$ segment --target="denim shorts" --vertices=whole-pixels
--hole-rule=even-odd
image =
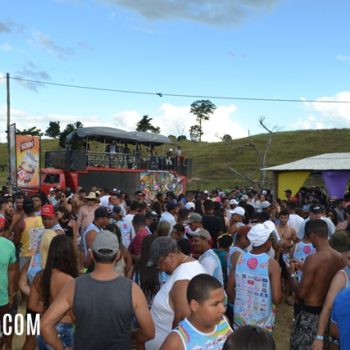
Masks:
[[[58,322],[55,327],[58,335],[58,336],[66,348],[67,347],[73,347],[73,337],[74,329],[72,324],[64,323],[62,323]],[[36,337],[38,349],[41,350],[53,350],[53,348],[46,343],[44,339],[41,335],[40,335]]]

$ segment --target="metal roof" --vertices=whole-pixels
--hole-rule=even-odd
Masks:
[[[289,163],[262,169],[262,170],[277,171],[289,171],[306,170],[313,171],[336,170],[350,170],[350,153],[328,153],[306,158]]]
[[[105,141],[109,142],[113,140],[117,140],[121,142],[125,142],[135,144],[155,144],[153,145],[169,144],[173,142],[167,137],[163,135],[146,132],[129,132],[119,129],[107,127],[82,127],[84,128],[79,128],[68,134],[66,138],[66,142],[69,143],[78,138],[87,138],[94,139],[100,141]]]

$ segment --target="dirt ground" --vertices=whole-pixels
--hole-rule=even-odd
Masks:
[[[276,318],[276,326],[274,332],[274,337],[276,344],[276,350],[289,350],[289,340],[292,321],[292,316],[293,308],[284,303],[283,303],[277,307]],[[12,349],[15,350],[21,350],[24,341],[24,337],[15,336],[13,340],[13,344]],[[24,310],[24,305],[20,305],[20,311],[23,312]]]

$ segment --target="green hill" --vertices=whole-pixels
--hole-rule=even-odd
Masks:
[[[259,170],[260,166],[256,151],[251,147],[242,147],[252,141],[262,150],[269,136],[268,134],[261,134],[246,138],[233,140],[229,143],[221,142],[214,143],[183,141],[179,143],[186,158],[192,158],[192,176],[189,180],[188,189],[211,189],[216,187],[225,188],[231,188],[237,185],[242,186],[251,185],[231,171],[229,167],[234,168],[255,180],[259,180],[260,174]],[[350,152],[350,129],[333,129],[329,130],[314,130],[273,133],[271,146],[267,156],[266,166],[273,166],[324,153],[343,152]],[[0,184],[6,184],[7,144],[0,144]],[[42,140],[42,164],[44,164],[44,152],[58,149],[58,140]],[[267,172],[268,180],[271,180],[271,173]],[[162,153],[163,147],[161,146],[158,153]]]

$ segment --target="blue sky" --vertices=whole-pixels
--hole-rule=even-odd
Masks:
[[[3,1],[0,17],[0,78],[9,72],[11,77],[57,83],[133,91],[208,96],[217,107],[216,111],[204,125],[204,141],[218,141],[225,133],[237,138],[264,132],[257,120],[263,115],[268,126],[280,130],[343,128],[350,127],[350,103],[308,103],[249,101],[230,99],[217,99],[213,96],[308,100],[350,101],[350,42],[348,37],[350,5],[349,1],[281,0],[58,0],[28,1],[10,0]],[[188,135],[189,126],[195,124],[195,117],[189,113],[190,103],[202,98],[130,94],[35,84],[11,80],[11,120],[20,129],[36,126],[45,131],[50,121],[61,121],[61,130],[69,123],[79,120],[86,126],[109,126],[133,131],[142,115],[149,114],[155,126],[160,126],[162,134]],[[5,141],[6,115],[6,98],[5,79],[0,79],[0,141]]]

